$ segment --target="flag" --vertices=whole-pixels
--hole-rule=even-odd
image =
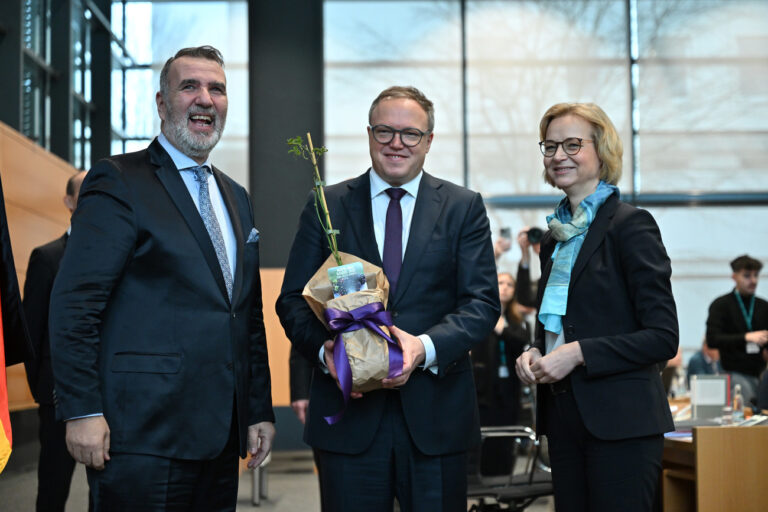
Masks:
[[[12,436],[8,403],[8,395],[5,360],[4,340],[2,322],[0,322],[0,428],[0,472],[1,474],[10,456],[12,447]],[[0,310],[0,318],[2,317]]]
[[[6,375],[6,365],[13,365],[34,357],[34,352],[29,336],[25,318],[22,309],[21,300],[8,227],[2,184],[0,182],[0,473],[4,468],[11,454],[12,440],[8,398],[8,387]]]

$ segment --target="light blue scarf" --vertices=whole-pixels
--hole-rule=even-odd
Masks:
[[[557,334],[562,331],[562,317],[566,312],[568,293],[571,273],[589,228],[601,205],[614,193],[619,194],[619,190],[616,186],[608,184],[601,180],[597,186],[596,191],[582,200],[573,216],[567,196],[562,199],[553,213],[547,217],[548,226],[553,236],[558,242],[552,255],[553,264],[540,307],[538,317],[545,330]]]

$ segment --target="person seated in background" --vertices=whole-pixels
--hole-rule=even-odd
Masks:
[[[481,426],[505,426],[518,424],[520,407],[521,384],[514,371],[514,363],[529,341],[528,327],[518,310],[515,295],[515,280],[510,273],[499,273],[498,277],[499,295],[502,308],[502,313],[493,330],[484,343],[477,344],[471,352]],[[501,455],[509,452],[512,441],[508,439],[489,439],[483,444],[482,463],[482,474],[500,474],[509,472],[509,459]]]
[[[706,341],[709,347],[719,349],[722,368],[731,375],[731,385],[740,384],[745,403],[751,405],[757,396],[758,378],[765,367],[763,356],[768,342],[768,302],[755,296],[759,273],[763,266],[761,262],[745,254],[736,258],[730,263],[735,286],[732,291],[716,299],[710,305],[707,323]]]
[[[757,407],[759,412],[765,411],[768,412],[768,369],[763,372],[759,385],[758,390]]]
[[[661,372],[662,380],[667,396],[672,398],[679,397],[686,393],[687,389],[685,383],[683,373],[683,368],[682,349],[678,347],[678,351],[674,358],[667,361],[666,365]]]
[[[690,379],[691,375],[716,375],[724,372],[720,360],[719,351],[709,347],[705,339],[704,339],[700,350],[695,353],[689,360],[687,368],[687,381],[690,388]]]

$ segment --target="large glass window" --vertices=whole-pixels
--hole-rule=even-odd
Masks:
[[[623,0],[597,0],[588,2],[560,1],[468,1],[466,18],[468,126],[469,168],[469,186],[487,196],[499,194],[559,194],[542,180],[541,156],[535,144],[538,140],[538,124],[542,114],[553,104],[565,101],[595,101],[604,108],[625,140],[630,139],[628,56],[626,30],[626,6]],[[632,186],[629,172],[620,185],[625,189]],[[624,161],[631,164],[631,150],[628,145]]]
[[[638,109],[640,113],[639,136],[639,168],[643,192],[704,190],[721,192],[768,190],[768,174],[764,155],[768,147],[768,88],[757,84],[765,84],[768,77],[768,5],[765,1],[690,0],[686,1],[639,1],[637,5],[639,64],[639,83],[637,89]]]
[[[43,147],[49,147],[50,130],[49,125],[49,106],[50,82],[54,71],[50,66],[50,0],[24,0],[22,8],[22,21],[21,25],[23,54],[22,89],[22,106],[20,131]]]
[[[132,59],[127,65],[115,66],[113,74],[112,104],[119,109],[113,113],[114,138],[113,153],[143,149],[160,131],[160,121],[157,115],[155,94],[159,89],[159,76],[164,62],[183,47],[212,45],[221,51],[224,57],[229,105],[226,128],[223,137],[212,153],[212,162],[245,187],[248,183],[248,26],[247,1],[173,1],[151,2],[115,1],[112,7],[114,32],[121,34],[125,50]],[[211,27],[226,27],[226,30],[211,30]]]
[[[326,179],[331,182],[341,181],[359,174],[370,166],[366,128],[370,103],[380,91],[391,85],[415,85],[435,103],[436,119],[436,132],[428,164],[439,175],[461,183],[463,173],[461,63],[461,38],[458,1],[343,1],[325,3],[324,11],[325,91],[325,145],[331,149],[324,158]]]

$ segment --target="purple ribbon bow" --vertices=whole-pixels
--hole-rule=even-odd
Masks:
[[[403,364],[402,351],[398,343],[394,340],[381,329],[379,325],[392,326],[393,323],[390,312],[384,310],[384,305],[380,302],[373,302],[347,312],[332,308],[325,309],[324,315],[330,330],[336,336],[334,345],[333,358],[344,401],[344,408],[334,415],[323,417],[328,424],[332,425],[339,421],[343,415],[352,389],[352,375],[343,339],[342,333],[368,328],[380,336],[388,342],[389,346],[388,354],[389,358],[388,378],[394,378],[402,374]]]

